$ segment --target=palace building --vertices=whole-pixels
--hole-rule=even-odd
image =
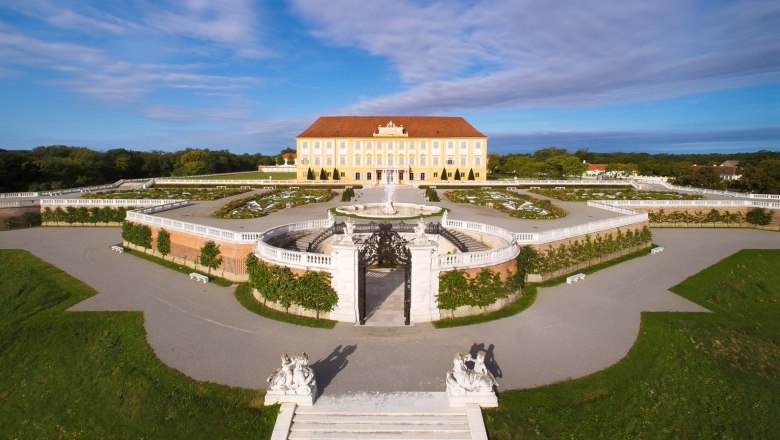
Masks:
[[[303,181],[312,176],[318,181],[323,170],[329,181],[334,179],[333,173],[337,171],[339,180],[357,183],[386,183],[441,182],[443,171],[448,181],[455,180],[456,171],[462,180],[467,180],[472,172],[474,180],[486,181],[487,153],[487,137],[461,117],[417,116],[322,116],[296,137],[297,159],[297,180]]]

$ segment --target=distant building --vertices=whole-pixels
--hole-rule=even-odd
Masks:
[[[741,175],[737,174],[737,167],[740,161],[734,160],[729,160],[720,165],[714,166],[705,166],[693,165],[693,169],[696,170],[705,168],[713,170],[722,180],[730,181],[739,180],[741,177]]]
[[[297,159],[297,180],[306,180],[309,167],[317,178],[323,169],[331,180],[334,168],[338,170],[340,180],[352,181],[358,183],[398,182],[440,182],[442,170],[447,174],[447,180],[453,181],[457,169],[462,180],[468,180],[469,172],[473,170],[475,180],[486,181],[487,167],[487,137],[461,117],[417,116],[322,116],[296,137]]]
[[[258,171],[263,172],[296,172],[295,159],[296,161],[296,154],[292,153],[284,153],[280,155],[284,161],[284,164],[280,165],[275,165],[271,166],[267,165],[258,165]]]
[[[604,174],[606,171],[606,164],[587,164],[588,168],[585,173],[583,177],[597,177]]]

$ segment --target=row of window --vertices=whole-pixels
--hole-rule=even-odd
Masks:
[[[358,181],[365,177],[365,180],[370,181],[374,179],[381,180],[381,174],[369,172],[364,173],[358,172],[354,172],[354,180]],[[426,180],[426,172],[417,173],[411,172],[408,175],[408,180]],[[402,170],[398,175],[399,180],[404,180],[406,175]],[[439,172],[433,172],[433,179],[439,179]],[[344,172],[339,172],[340,178],[346,178],[346,173]],[[332,172],[327,172],[327,178],[328,180],[332,179]],[[448,178],[453,178],[453,172],[447,171]],[[475,178],[480,178],[480,172],[475,172]],[[304,179],[307,177],[306,173],[302,173],[301,177]],[[416,175],[419,179],[414,179]]]
[[[371,150],[375,145],[377,149],[381,149],[385,146],[389,149],[397,147],[401,149],[409,147],[411,149],[419,147],[422,150],[426,150],[429,142],[424,140],[416,141],[370,141],[352,140],[352,146],[354,150],[360,150],[364,145],[367,150]],[[447,150],[454,150],[457,141],[461,150],[468,149],[468,141],[464,140],[456,141],[450,140],[445,142]],[[305,140],[300,142],[302,151],[307,151],[310,142]],[[339,141],[339,150],[346,150],[349,141]],[[322,141],[312,141],[313,148],[316,150],[321,149]],[[325,150],[333,150],[333,141],[325,141]],[[474,142],[474,148],[478,150],[482,148],[482,141],[478,140]],[[433,149],[438,149],[440,146],[440,141],[431,141]]]
[[[348,164],[347,156],[339,156],[339,165],[344,166],[350,165],[357,166],[363,165],[361,155],[355,155],[351,164]],[[469,165],[468,158],[462,156],[456,161],[454,157],[448,157],[445,162],[446,165],[451,166],[458,164],[465,167]],[[474,158],[474,166],[478,167],[482,166],[482,157],[478,156]],[[428,166],[426,156],[419,157],[419,166]],[[301,165],[308,165],[312,164],[312,159],[305,157],[301,159]],[[365,157],[365,165],[374,165],[371,154]],[[321,165],[322,159],[319,155],[313,158],[313,165]],[[333,156],[325,156],[325,165],[333,165]],[[431,166],[439,166],[440,164],[438,156],[433,156]],[[387,156],[386,165],[395,165],[393,156]],[[399,156],[397,165],[407,165],[404,156]],[[383,165],[383,156],[376,156],[376,165]],[[409,166],[415,165],[415,156],[409,156],[408,161]]]

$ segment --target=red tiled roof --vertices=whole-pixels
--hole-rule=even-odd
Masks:
[[[606,164],[588,164],[588,171],[606,171]]]
[[[281,154],[281,157],[284,158],[296,158],[296,154],[294,153],[288,153],[290,152]]]
[[[410,138],[460,137],[473,137],[486,138],[486,136],[477,130],[462,117],[418,116],[324,116],[318,118],[311,126],[297,136],[306,138],[317,137],[356,137],[371,138],[377,131],[378,126],[386,126],[390,120],[397,126],[403,126],[406,132]]]

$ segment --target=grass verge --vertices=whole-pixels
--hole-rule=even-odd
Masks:
[[[150,254],[147,254],[143,252],[125,247],[125,253],[129,254],[134,256],[154,263],[169,269],[188,275],[196,270],[187,266],[181,265],[171,261],[160,258]],[[209,275],[209,282],[222,287],[229,287],[234,284],[233,282],[224,278],[214,276],[214,275]],[[119,246],[123,246],[120,242]]]
[[[621,263],[630,260],[650,254],[651,247],[635,252],[607,261],[567,274],[543,282],[535,283],[528,282],[523,288],[520,297],[514,302],[499,310],[485,314],[454,318],[442,319],[433,323],[435,328],[448,328],[461,326],[478,324],[508,317],[519,313],[525,310],[533,304],[537,296],[537,289],[541,287],[552,287],[564,283],[567,277],[575,273],[581,273],[590,274]]]
[[[246,309],[261,316],[274,320],[302,326],[327,329],[331,329],[335,327],[337,321],[325,319],[319,319],[284,313],[267,307],[256,300],[252,294],[250,285],[247,283],[240,283],[235,290],[235,296],[238,302]]]
[[[196,381],[162,364],[146,342],[142,312],[64,312],[67,308],[97,293],[93,289],[56,268],[22,250],[0,250],[0,352],[0,438],[30,439],[55,438],[183,438],[270,438],[279,407],[264,407],[261,392]]]
[[[643,313],[638,340],[625,358],[612,367],[587,377],[535,389],[501,392],[499,408],[484,411],[490,439],[548,438],[777,438],[780,427],[780,310],[780,250],[743,250],[691,277],[672,289],[676,293],[709,309],[715,313]]]

